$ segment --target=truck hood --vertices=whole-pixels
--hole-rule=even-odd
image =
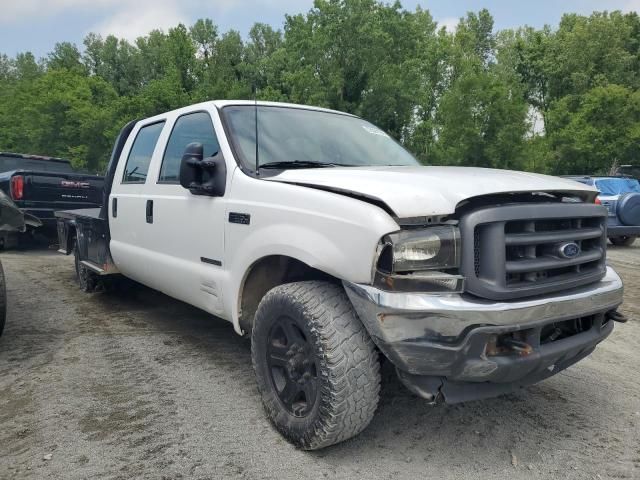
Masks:
[[[399,218],[439,215],[453,214],[459,202],[474,197],[499,193],[543,192],[577,195],[586,200],[593,199],[598,192],[592,187],[567,179],[525,172],[465,167],[408,167],[338,167],[288,170],[267,179],[350,195],[359,196],[384,204]]]

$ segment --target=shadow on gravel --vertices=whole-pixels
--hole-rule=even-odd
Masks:
[[[246,478],[472,478],[535,478],[576,480],[586,478],[633,478],[638,457],[637,427],[640,416],[633,366],[637,363],[637,326],[631,323],[619,329],[589,359],[536,386],[499,398],[451,406],[430,406],[403,388],[389,362],[384,365],[380,407],[370,426],[356,438],[321,451],[301,452],[288,445],[270,426],[263,412],[251,365],[249,340],[237,336],[230,323],[133,282],[124,282],[117,290],[90,294],[80,292],[74,280],[73,259],[40,249],[3,253],[11,313],[6,334],[0,341],[0,444],[10,445],[13,465],[41,467],[31,478],[93,478],[96,468],[112,473],[104,478],[176,478],[190,468],[203,470],[192,478],[222,478],[243,472]],[[626,266],[620,271],[628,282],[627,308],[635,307],[637,268]],[[639,248],[633,257],[624,249],[612,249],[610,259],[618,265],[634,265]],[[56,453],[52,462],[42,460],[43,445]],[[76,462],[73,475],[66,477],[70,462]]]
[[[418,456],[423,460],[467,464],[482,460],[482,455],[489,450],[503,451],[506,465],[511,453],[517,452],[517,462],[538,463],[543,455],[553,455],[559,451],[572,449],[576,440],[584,441],[585,432],[595,436],[588,440],[594,447],[601,445],[601,432],[606,432],[610,425],[602,414],[602,405],[609,404],[606,392],[601,392],[599,401],[580,403],[569,401],[555,386],[545,383],[502,397],[456,405],[429,405],[406,390],[391,371],[384,378],[379,409],[368,429],[359,437],[313,454],[332,462],[373,451],[393,451],[400,461],[412,462]]]
[[[44,234],[40,233],[34,234],[11,234],[12,238],[7,246],[0,248],[0,253],[13,253],[23,255],[41,255],[47,251],[54,252],[59,248],[55,230]]]
[[[451,406],[443,405],[431,406],[411,394],[399,381],[391,364],[385,361],[383,372],[383,385],[378,412],[368,429],[352,440],[308,455],[334,463],[347,462],[351,458],[368,457],[382,453],[396,457],[403,462],[412,462],[417,456],[422,460],[467,463],[487,449],[500,451],[508,464],[517,453],[519,462],[539,462],[542,456],[562,450],[575,448],[574,441],[580,438],[581,449],[586,444],[597,448],[609,426],[602,408],[615,402],[603,386],[585,384],[573,377],[571,370],[541,384],[499,398]],[[94,303],[111,312],[145,311],[142,321],[138,316],[136,327],[170,332],[180,344],[193,354],[200,356],[223,376],[252,375],[249,341],[236,335],[229,323],[138,284],[132,283],[118,291],[94,295]],[[255,397],[256,408],[261,408],[258,393],[252,382],[238,382],[238,397]],[[588,391],[590,401],[578,401],[581,390]]]

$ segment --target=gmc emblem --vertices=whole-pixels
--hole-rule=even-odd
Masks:
[[[62,187],[71,188],[90,188],[90,182],[70,181],[66,180],[62,180],[60,184]]]

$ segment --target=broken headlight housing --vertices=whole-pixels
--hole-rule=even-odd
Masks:
[[[378,270],[389,273],[403,273],[430,270],[444,270],[460,267],[460,233],[457,227],[449,225],[441,225],[422,229],[406,230],[387,235],[383,240],[383,247],[378,260]]]
[[[440,225],[425,228],[405,230],[390,234],[384,237],[379,252],[374,283],[388,290],[426,292],[461,292],[463,288],[464,278],[456,273],[460,265],[461,247],[459,228],[452,225]]]

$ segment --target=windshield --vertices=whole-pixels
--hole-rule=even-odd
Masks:
[[[600,179],[595,181],[596,188],[604,195],[608,195],[612,196],[630,192],[635,192],[640,193],[640,184],[637,179],[625,178],[609,178],[607,179]]]
[[[281,161],[287,163],[280,168],[308,167],[315,163],[322,164],[352,166],[414,166],[419,164],[415,158],[387,134],[370,123],[356,117],[320,111],[286,107],[258,106],[258,125],[259,157],[261,166],[269,164],[280,166]],[[251,105],[229,106],[222,109],[232,142],[241,161],[248,169],[255,170],[255,107]]]

